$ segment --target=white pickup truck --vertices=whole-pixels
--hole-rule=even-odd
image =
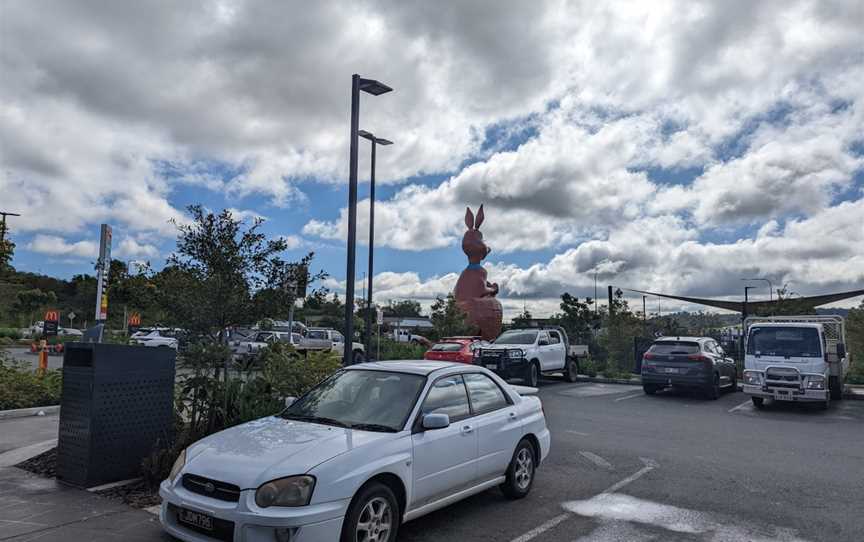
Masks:
[[[562,373],[568,382],[575,382],[578,374],[577,360],[571,355],[569,340],[565,331],[559,327],[544,328],[512,329],[503,333],[489,345],[475,350],[475,363],[483,365],[505,379],[520,378],[530,387],[536,387],[541,373]]]
[[[808,316],[797,316],[748,318],[745,322],[746,339],[744,360],[743,391],[751,396],[754,406],[761,408],[766,397],[776,401],[817,402],[826,409],[832,400],[842,399],[844,381],[850,362],[845,345],[845,322],[841,316],[827,315]]]

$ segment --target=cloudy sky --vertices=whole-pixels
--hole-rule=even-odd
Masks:
[[[361,99],[361,127],[397,143],[379,150],[376,219],[377,299],[431,299],[450,290],[466,261],[459,247],[465,207],[485,204],[484,234],[493,249],[485,264],[511,314],[524,306],[541,315],[555,309],[561,292],[592,296],[595,271],[599,283],[689,295],[740,296],[743,276],[765,276],[802,294],[858,288],[864,284],[864,8],[861,1],[571,2],[564,1],[376,2],[191,2],[0,1],[0,209],[24,214],[10,223],[18,246],[14,266],[63,277],[92,270],[100,222],[114,225],[115,257],[161,263],[174,247],[172,219],[183,222],[188,203],[267,218],[266,232],[288,238],[292,257],[313,249],[333,288],[344,284],[350,77],[353,72],[388,83],[396,92]],[[358,270],[365,269],[368,204],[368,142],[361,142]]]

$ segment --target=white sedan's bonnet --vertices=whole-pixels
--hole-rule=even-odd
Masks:
[[[303,474],[321,463],[361,446],[372,444],[383,439],[392,438],[392,434],[361,431],[272,417],[268,417],[237,426],[212,435],[190,446],[187,453],[186,472],[238,485],[242,489],[253,489],[268,481],[285,476]]]

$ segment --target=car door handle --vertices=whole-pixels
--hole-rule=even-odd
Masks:
[[[517,414],[514,412],[510,412],[508,415],[508,417],[512,420],[516,420],[517,418]]]
[[[469,434],[473,432],[473,427],[469,425],[464,425],[461,430],[462,434]]]

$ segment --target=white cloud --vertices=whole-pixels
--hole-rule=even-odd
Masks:
[[[160,257],[160,252],[158,248],[152,244],[146,243],[142,243],[130,237],[126,237],[120,241],[116,249],[112,251],[112,257],[126,259],[144,259],[149,258],[151,259]]]
[[[255,211],[247,209],[243,210],[231,207],[227,209],[235,219],[242,221],[247,221],[251,222],[257,219],[266,220],[267,218],[266,216],[262,215]]]
[[[98,255],[98,243],[88,240],[83,240],[75,242],[68,242],[64,238],[50,235],[38,234],[25,246],[28,250],[42,254],[58,257],[61,256],[85,259],[95,259]]]

